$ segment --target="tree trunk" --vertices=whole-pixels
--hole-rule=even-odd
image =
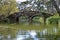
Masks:
[[[28,17],[28,22],[31,23],[32,23],[32,17]]]
[[[48,18],[44,17],[44,24],[46,24],[46,19]]]
[[[59,15],[60,17],[60,12]]]
[[[59,7],[56,2],[55,0],[51,0],[51,1],[53,5],[56,9],[60,17],[60,11]]]

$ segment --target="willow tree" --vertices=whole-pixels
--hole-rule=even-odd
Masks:
[[[17,7],[16,6],[16,1],[14,0],[1,0],[0,3],[1,1],[0,6],[0,15],[3,14],[10,14],[18,11]]]

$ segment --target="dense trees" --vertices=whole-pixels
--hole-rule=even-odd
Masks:
[[[1,0],[0,3],[0,15],[3,14],[8,14],[13,13],[19,10],[17,9],[15,0]]]
[[[17,5],[16,1],[14,0],[0,0],[0,14],[10,14],[15,12],[18,11],[19,8],[20,12],[22,10],[27,10],[31,11],[29,10],[36,11],[40,11],[41,12],[42,10],[43,19],[44,17],[44,22],[47,20],[45,19],[49,17],[52,16],[55,11],[55,10],[56,9],[59,15],[60,15],[60,12],[59,5],[56,4],[58,3],[54,0],[47,1],[45,0],[28,0],[24,2],[22,2]],[[18,5],[18,9],[17,8]],[[53,8],[55,7],[55,9]]]
[[[51,9],[51,7],[53,7],[52,5],[54,5],[58,13],[59,13],[60,16],[60,11],[59,11],[60,10],[56,3],[55,0],[50,0],[50,1],[48,1],[47,3],[44,0],[43,1],[42,0],[31,0],[30,1],[28,0],[26,2],[23,2],[21,4],[19,4],[18,9],[21,5],[24,5],[24,7],[27,10],[29,9],[29,10],[35,10],[36,11],[36,10],[40,10],[40,11],[43,10],[44,11],[44,10],[47,10],[47,11],[50,10],[50,11],[54,9]],[[0,14],[9,14],[9,13],[12,13],[19,10],[17,10],[17,7],[16,7],[17,6],[15,0],[0,0]],[[30,6],[28,7],[28,6]],[[50,2],[51,1],[51,2]],[[51,6],[51,7],[50,6]],[[22,8],[23,8],[23,7]],[[51,9],[51,10],[50,9]],[[4,12],[3,12],[4,11]],[[53,11],[52,12],[53,12]]]

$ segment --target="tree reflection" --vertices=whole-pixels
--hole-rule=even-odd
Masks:
[[[1,28],[1,30],[0,30],[0,40],[57,40],[60,36],[57,35],[58,34],[58,31],[56,27],[53,27],[52,29],[47,29],[46,27],[45,29],[37,31],[36,30],[20,30],[16,28],[16,29],[13,29],[13,28],[6,28],[4,29],[4,28]],[[52,30],[50,31],[50,30]],[[52,31],[52,32],[51,32]]]
[[[16,37],[17,30],[9,28],[5,28],[4,30],[3,27],[0,31],[0,39],[3,40],[11,40],[11,39]]]

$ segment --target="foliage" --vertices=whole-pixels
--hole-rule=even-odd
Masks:
[[[0,6],[0,15],[3,14],[8,14],[13,13],[17,11],[19,10],[17,9],[15,0],[4,0],[6,1],[2,0]]]
[[[49,18],[48,21],[50,22],[54,22],[54,23],[59,21],[60,19],[58,13],[55,13],[55,15]]]

